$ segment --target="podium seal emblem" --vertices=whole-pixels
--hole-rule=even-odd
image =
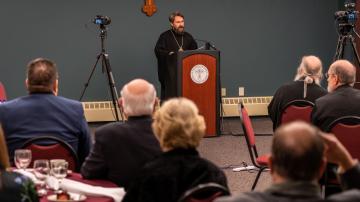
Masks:
[[[198,84],[201,84],[207,81],[209,75],[209,71],[208,71],[207,67],[201,64],[199,64],[194,66],[193,66],[191,70],[190,74],[192,81]]]

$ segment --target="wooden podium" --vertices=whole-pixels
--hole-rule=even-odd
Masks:
[[[178,96],[185,97],[195,102],[195,103],[199,109],[200,114],[203,115],[206,123],[206,132],[205,137],[211,137],[220,135],[220,78],[220,51],[214,50],[194,50],[188,51],[178,52],[177,59],[177,86]]]

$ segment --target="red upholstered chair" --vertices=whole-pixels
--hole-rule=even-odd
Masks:
[[[311,115],[314,105],[315,104],[311,102],[306,100],[293,100],[286,104],[283,109],[281,109],[280,121],[278,121],[279,125],[284,124],[298,120],[300,120],[304,121],[308,123],[311,123]]]
[[[229,190],[225,187],[219,184],[211,182],[211,183],[200,184],[197,186],[186,191],[178,201],[179,202],[212,202],[217,198],[221,196],[231,195],[230,194]]]
[[[247,111],[242,103],[241,102],[238,106],[239,113],[240,115],[240,119],[244,133],[244,134],[248,148],[251,160],[253,165],[259,169],[259,170],[256,177],[254,182],[250,190],[254,190],[260,177],[261,173],[267,169],[270,155],[271,154],[267,154],[259,156],[257,150],[256,146],[255,135],[252,125],[251,120],[247,112]]]
[[[33,138],[25,142],[22,147],[24,149],[30,149],[32,152],[32,161],[30,165],[31,168],[34,160],[41,159],[65,159],[69,164],[69,169],[74,171],[78,171],[79,170],[78,166],[78,158],[75,152],[71,146],[67,143],[60,139],[52,136],[42,136],[34,138]]]
[[[360,117],[354,116],[345,116],[339,118],[332,122],[329,126],[325,131],[334,134],[345,147],[354,158],[360,159]],[[324,176],[324,185],[325,190],[329,188],[336,187],[340,186],[337,178],[335,174],[334,168],[337,168],[333,165],[328,165],[327,171]]]
[[[360,117],[354,116],[344,116],[346,117],[341,117],[337,119],[331,123],[328,130],[329,132],[334,134],[345,147],[354,158],[360,159]]]
[[[4,87],[2,83],[0,81],[0,102],[6,101],[7,99],[6,92]]]

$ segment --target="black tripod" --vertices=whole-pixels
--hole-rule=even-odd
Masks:
[[[339,35],[336,50],[335,55],[333,60],[335,61],[344,58],[344,50],[346,46],[347,41],[349,41],[352,47],[353,52],[356,58],[358,64],[360,65],[360,60],[358,52],[356,48],[355,38],[352,36],[351,31],[355,32],[354,29],[355,28],[351,25],[345,24],[347,25],[339,25]]]
[[[108,83],[112,99],[113,106],[114,108],[116,121],[119,121],[119,117],[117,107],[117,100],[118,96],[117,91],[115,85],[114,78],[112,73],[110,64],[109,59],[109,55],[106,53],[104,45],[105,40],[107,33],[107,32],[106,28],[104,24],[100,24],[100,28],[101,48],[101,52],[102,53],[98,54],[97,59],[93,67],[89,77],[87,81],[84,85],[84,88],[82,92],[79,100],[81,101],[89,84],[93,74],[99,61],[101,60],[102,68],[102,70],[103,74],[106,70],[108,81]],[[121,110],[121,108],[119,108],[122,120],[124,120],[123,114]]]

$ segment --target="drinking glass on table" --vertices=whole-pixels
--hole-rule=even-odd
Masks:
[[[18,169],[22,169],[25,170],[29,165],[31,161],[32,156],[31,151],[32,150],[26,149],[18,149],[14,151],[16,152],[15,153],[14,158],[15,164]]]
[[[47,193],[46,189],[44,188],[45,182],[46,179],[49,174],[50,170],[49,161],[45,159],[34,160],[33,166],[34,170],[33,171],[36,178],[40,183],[40,187],[38,191],[37,191],[40,197],[41,196],[46,195]]]
[[[52,172],[52,165],[54,164],[58,164],[58,162],[68,162],[64,159],[51,159],[50,162],[50,169],[51,167],[50,171],[50,175],[53,176],[54,176]]]
[[[67,175],[68,166],[68,162],[64,160],[56,159],[57,160],[52,160],[50,161],[51,167],[51,172],[54,177],[58,179],[59,184],[58,188],[60,189],[60,187],[62,179],[66,177]]]

